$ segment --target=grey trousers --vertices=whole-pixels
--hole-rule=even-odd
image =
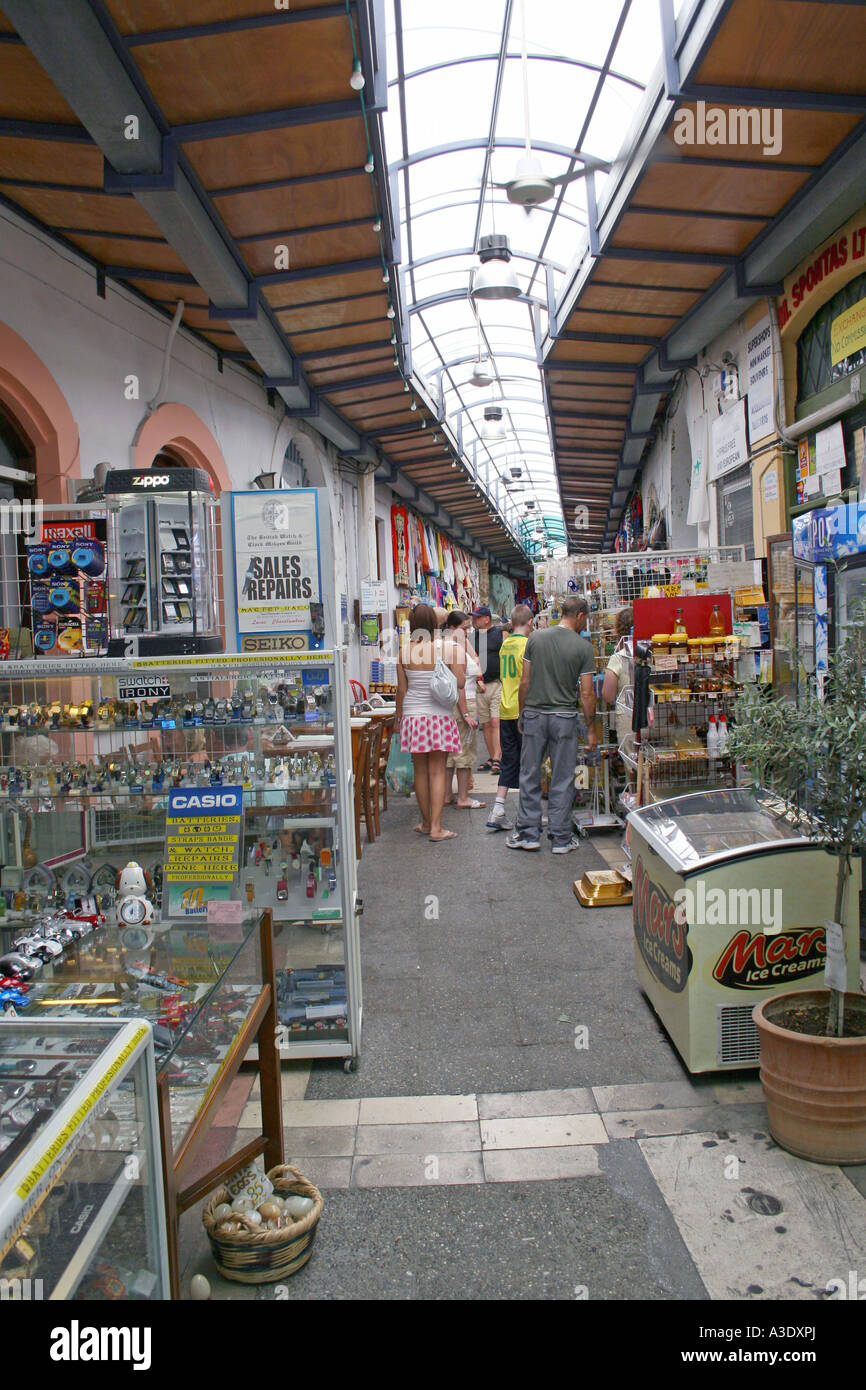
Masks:
[[[520,773],[519,807],[515,830],[529,838],[540,840],[542,811],[541,770],[545,754],[549,750],[552,772],[548,803],[549,829],[555,845],[566,845],[572,838],[572,812],[574,801],[574,777],[581,724],[577,712],[550,713],[526,708],[523,713],[523,732]]]

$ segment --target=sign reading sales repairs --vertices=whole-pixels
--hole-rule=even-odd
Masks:
[[[236,595],[239,634],[270,634],[308,631],[311,627],[310,604],[321,602],[321,587],[317,496],[314,488],[232,493]]]

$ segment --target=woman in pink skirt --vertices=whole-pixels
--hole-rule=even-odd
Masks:
[[[409,614],[410,640],[403,648],[398,666],[396,713],[401,735],[401,750],[412,754],[416,795],[423,821],[413,828],[435,842],[455,838],[455,831],[443,830],[441,820],[445,798],[446,762],[449,753],[459,753],[461,745],[458,727],[453,715],[433,698],[430,687],[437,660],[441,657],[456,677],[458,690],[463,688],[465,679],[463,655],[454,642],[437,634],[435,614],[431,607],[421,603]]]

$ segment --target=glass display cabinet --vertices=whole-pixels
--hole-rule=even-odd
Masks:
[[[281,655],[278,664],[247,655],[122,661],[101,659],[88,663],[86,675],[71,674],[61,662],[7,662],[0,672],[0,953],[33,948],[32,936],[72,932],[87,906],[117,929],[122,949],[146,951],[184,923],[206,923],[216,933],[255,921],[268,909],[274,922],[281,1052],[284,1057],[338,1056],[354,1068],[360,1045],[361,1003],[351,750],[344,654],[325,652]],[[130,860],[143,870],[142,891],[131,903],[118,885]],[[228,792],[239,793],[243,813],[232,823],[219,812]]]
[[[43,1018],[17,1018],[0,1021],[0,1298],[20,1300],[167,1299],[169,1276],[152,1029],[144,1019]]]

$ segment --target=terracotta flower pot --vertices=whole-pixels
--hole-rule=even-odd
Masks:
[[[789,1152],[811,1161],[844,1165],[866,1162],[866,1036],[842,1039],[793,1032],[778,1023],[790,1008],[809,1004],[827,1006],[830,992],[824,988],[779,994],[756,1005],[753,1016],[760,1038],[760,1073],[768,1109],[770,1131],[774,1139]],[[855,1012],[866,1019],[866,994],[845,994],[846,1017]]]

